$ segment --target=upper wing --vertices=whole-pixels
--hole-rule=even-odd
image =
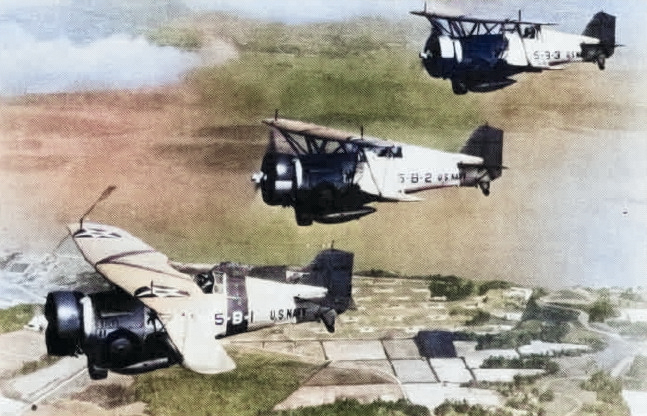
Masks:
[[[424,11],[413,11],[412,14],[426,17],[430,22],[434,31],[453,38],[465,38],[477,35],[500,35],[507,32],[514,32],[521,33],[524,28],[533,27],[550,26],[554,23],[546,23],[526,21],[519,19],[487,19],[467,17],[462,15],[450,15],[430,12]]]
[[[87,261],[91,264],[107,279],[157,312],[169,336],[183,357],[183,365],[196,372],[208,374],[231,370],[236,366],[216,339],[216,329],[212,322],[213,312],[218,300],[214,295],[205,295],[190,276],[173,269],[168,263],[168,258],[134,236],[116,227],[93,223],[84,223],[83,228],[79,229],[79,224],[72,224],[68,226],[73,239]]]
[[[527,21],[511,19],[489,19],[469,17],[464,15],[453,15],[423,11],[412,11],[411,14],[425,17],[431,20],[443,20],[447,22],[461,22],[468,23],[491,24],[512,24],[529,25],[552,26],[556,23]]]
[[[294,120],[279,118],[263,119],[263,123],[276,128],[281,131],[287,133],[291,133],[305,137],[307,139],[317,139],[342,143],[351,143],[356,146],[383,147],[392,147],[394,143],[376,138],[370,137],[364,137],[360,135],[315,124]]]

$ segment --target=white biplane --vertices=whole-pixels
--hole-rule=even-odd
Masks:
[[[346,311],[351,301],[352,253],[331,249],[322,251],[307,268],[288,273],[279,281],[259,278],[251,267],[226,262],[200,271],[170,263],[165,255],[123,230],[112,226],[82,222],[69,225],[71,236],[87,261],[105,278],[116,286],[115,290],[90,294],[73,291],[49,292],[45,305],[47,350],[50,355],[65,356],[83,354],[87,356],[88,370],[92,379],[106,378],[108,370],[125,374],[141,373],[178,364],[201,374],[213,374],[235,369],[235,364],[219,343],[218,338],[279,324],[322,321],[329,332],[334,332],[335,316]]]
[[[367,203],[377,202],[421,201],[410,194],[425,190],[461,186],[479,187],[486,196],[490,194],[490,182],[501,176],[503,167],[502,163],[503,131],[486,125],[477,128],[459,153],[451,153],[433,149],[367,137],[304,122],[275,117],[262,121],[270,126],[270,142],[262,162],[261,171],[253,174],[252,179],[261,190],[264,202],[269,205],[293,206],[297,225],[311,225],[313,221],[324,223],[338,223],[357,219],[377,211]]]
[[[464,94],[469,91],[480,92],[492,91],[506,87],[516,82],[510,76],[524,72],[541,72],[545,70],[562,69],[566,64],[574,62],[595,62],[602,71],[607,58],[612,56],[617,45],[615,38],[615,17],[603,12],[596,13],[581,35],[560,32],[547,28],[555,24],[523,21],[520,15],[518,20],[502,20],[484,19],[435,13],[424,10],[410,13],[425,17],[431,22],[431,33],[420,55],[423,64],[429,75],[435,78],[450,79],[455,94]]]

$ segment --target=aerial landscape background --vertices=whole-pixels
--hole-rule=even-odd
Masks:
[[[622,44],[603,72],[590,63],[541,74],[522,75],[514,86],[494,93],[453,97],[449,82],[428,78],[416,57],[428,34],[428,21],[407,14],[424,6],[418,1],[272,2],[150,2],[35,1],[3,3],[0,7],[0,98],[0,250],[47,253],[64,237],[64,224],[75,221],[108,184],[119,188],[90,218],[124,227],[176,260],[214,262],[226,259],[253,263],[302,264],[322,247],[331,245],[355,252],[356,269],[379,268],[409,274],[454,274],[476,279],[502,278],[531,286],[638,286],[647,270],[647,228],[645,112],[645,51],[641,46],[647,9],[642,1],[589,1],[545,2],[519,1],[437,2],[437,7],[485,17],[515,17],[521,8],[524,19],[555,22],[558,30],[580,33],[593,14],[600,10],[617,15],[618,42]],[[265,206],[248,179],[259,166],[266,142],[266,130],[259,122],[278,108],[283,116],[359,131],[360,124],[373,136],[456,151],[478,124],[486,122],[505,130],[504,162],[508,168],[487,199],[474,189],[454,189],[426,192],[422,203],[380,205],[375,214],[354,223],[296,228],[291,210]],[[160,46],[149,30],[169,24],[173,27],[194,27],[208,39],[197,49]],[[341,57],[323,47],[336,35],[358,48]],[[271,50],[257,41],[262,39],[300,46],[304,51]],[[369,51],[364,55],[360,48],[368,38]]]

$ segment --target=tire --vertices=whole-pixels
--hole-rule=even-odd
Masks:
[[[141,341],[131,332],[124,329],[119,329],[108,336],[105,344],[110,368],[122,368],[140,360],[141,356]]]
[[[99,368],[92,362],[88,359],[88,373],[91,379],[94,380],[101,380],[107,378],[108,373],[108,369]]]
[[[315,204],[315,209],[318,214],[326,214],[337,211],[339,195],[333,184],[324,183],[318,186],[313,192],[316,197]]]
[[[454,94],[459,95],[464,95],[468,92],[468,88],[467,85],[464,80],[457,78],[452,78],[451,81]]]
[[[309,213],[305,212],[300,209],[295,207],[295,218],[298,226],[308,226],[312,225],[313,221],[312,215]]]

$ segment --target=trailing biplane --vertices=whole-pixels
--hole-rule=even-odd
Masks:
[[[261,190],[263,200],[267,205],[293,206],[297,225],[311,225],[313,221],[324,223],[338,223],[353,220],[375,212],[375,208],[366,204],[373,202],[419,201],[412,193],[430,189],[463,186],[479,187],[486,196],[490,194],[490,182],[502,176],[502,159],[503,131],[486,125],[476,129],[459,153],[453,153],[368,137],[313,124],[276,117],[262,121],[270,127],[270,141],[262,162],[261,171],[253,174],[252,179]]]
[[[335,317],[347,309],[351,301],[352,253],[332,249],[321,251],[309,266],[296,270],[271,268],[274,279],[267,277],[267,267],[257,268],[230,263],[221,263],[211,267],[198,267],[169,262],[166,256],[124,230],[112,226],[82,222],[69,225],[70,234],[85,258],[102,276],[116,286],[114,290],[89,294],[73,291],[56,291],[48,294],[45,306],[45,315],[48,322],[45,338],[48,354],[58,356],[86,354],[90,378],[96,379],[106,378],[108,371],[126,374],[141,373],[178,364],[198,373],[210,374],[233,370],[235,364],[219,342],[218,338],[279,324],[322,321],[329,333],[334,331]],[[283,276],[277,276],[277,270],[284,272]]]
[[[545,70],[562,69],[567,64],[573,62],[592,62],[597,64],[601,71],[605,68],[606,59],[612,56],[617,45],[615,38],[615,17],[603,12],[596,13],[581,35],[564,33],[549,29],[555,24],[526,21],[521,20],[521,12],[518,20],[502,20],[484,19],[435,13],[426,11],[411,11],[415,15],[426,17],[431,22],[431,33],[420,55],[423,64],[429,75],[435,78],[450,79],[455,94],[464,94],[469,91],[486,92],[503,88],[517,82],[509,77],[522,72],[541,72]]]

